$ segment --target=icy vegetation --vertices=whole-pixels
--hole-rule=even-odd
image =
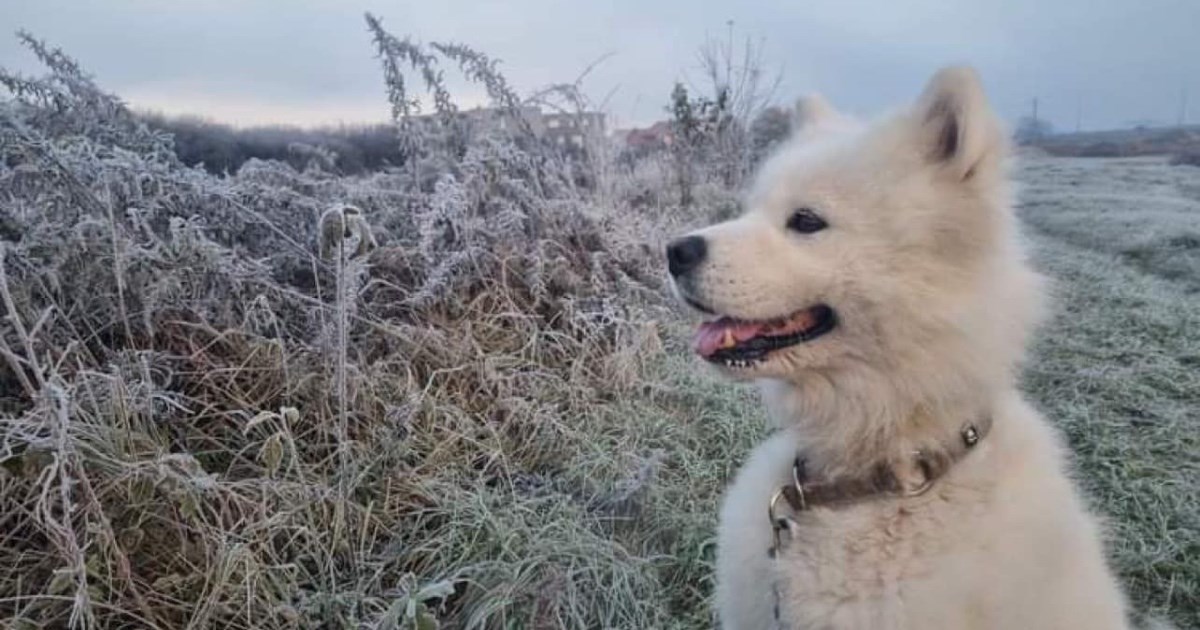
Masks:
[[[228,178],[184,166],[174,158],[170,139],[145,127],[115,98],[99,90],[70,58],[28,37],[26,41],[50,70],[44,78],[0,77],[13,96],[0,113],[0,189],[5,325],[3,336],[0,504],[3,616],[36,625],[199,627],[397,627],[440,620],[454,625],[630,625],[667,617],[655,550],[615,538],[614,527],[635,510],[664,459],[661,449],[633,442],[618,402],[644,383],[642,364],[657,357],[658,336],[648,312],[661,299],[659,264],[645,243],[654,237],[609,181],[580,186],[568,161],[521,146],[521,136],[469,136],[457,126],[450,102],[439,100],[444,125],[412,129],[402,68],[432,69],[435,58],[374,25],[398,118],[398,141],[414,147],[407,167],[357,178],[331,177],[316,160],[302,173],[281,162],[250,161]],[[485,58],[463,47],[445,47],[446,55],[486,85],[503,111],[515,98]],[[438,70],[425,73],[436,92]]]

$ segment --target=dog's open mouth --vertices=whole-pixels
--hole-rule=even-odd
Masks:
[[[766,358],[771,352],[815,339],[831,331],[836,325],[837,319],[833,309],[825,305],[817,305],[795,313],[787,317],[760,321],[748,321],[725,317],[701,324],[694,338],[694,350],[708,361],[735,368],[750,367]]]

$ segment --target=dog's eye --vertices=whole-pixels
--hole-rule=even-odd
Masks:
[[[826,228],[828,224],[810,208],[800,208],[793,212],[787,223],[787,228],[800,233],[808,234],[817,232]]]

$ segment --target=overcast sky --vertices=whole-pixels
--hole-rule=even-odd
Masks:
[[[617,125],[642,124],[661,118],[673,81],[697,76],[695,50],[707,35],[725,36],[727,22],[732,19],[736,33],[765,40],[767,63],[784,74],[778,97],[788,101],[806,92],[821,92],[842,109],[869,116],[912,98],[938,65],[967,62],[980,69],[998,111],[1011,121],[1029,110],[1032,97],[1039,97],[1041,114],[1061,129],[1074,129],[1079,111],[1083,128],[1107,128],[1141,120],[1175,123],[1185,91],[1190,95],[1189,120],[1200,123],[1200,0],[990,0],[970,2],[951,0],[778,0],[586,0],[407,1],[285,0],[0,0],[0,27],[10,32],[22,27],[73,54],[102,84],[139,108],[194,114],[238,124],[277,122],[303,124],[381,121],[388,117],[380,70],[361,14],[373,11],[394,34],[424,41],[459,41],[499,58],[509,79],[523,94],[551,82],[571,80],[592,61],[612,53],[588,78],[585,87],[597,101],[611,94],[607,109]],[[37,66],[10,34],[0,35],[0,66],[32,73]],[[471,105],[481,98],[478,89],[458,92]]]

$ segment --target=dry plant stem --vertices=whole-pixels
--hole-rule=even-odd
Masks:
[[[12,324],[25,352],[25,360],[31,367],[37,383],[37,390],[32,387],[18,358],[4,342],[3,351],[26,390],[30,395],[31,400],[36,400],[36,394],[45,390],[46,384],[45,377],[38,362],[32,339],[25,327],[12,297],[7,274],[6,263],[7,245],[0,241],[0,293],[7,311],[9,320]]]
[[[118,298],[118,307],[127,344],[133,347],[133,338],[128,315],[125,296],[125,284],[121,242],[119,236],[119,231],[114,212],[111,191],[105,204],[103,204],[106,210],[109,222],[113,254],[113,272],[115,280]]]
[[[75,589],[69,623],[71,628],[95,626],[88,587],[86,558],[76,535],[72,521],[75,510],[71,489],[74,460],[70,439],[70,425],[69,402],[67,394],[58,385],[49,385],[46,390],[50,396],[47,404],[52,406],[49,425],[54,447],[52,464],[44,469],[41,476],[41,494],[38,504],[40,521],[50,539],[54,542],[65,562],[75,584]],[[57,494],[58,514],[56,518],[53,494]]]
[[[96,516],[106,540],[106,544],[116,557],[118,576],[134,599],[135,603],[143,616],[148,620],[153,620],[155,626],[161,626],[161,621],[147,601],[133,578],[130,562],[112,528],[111,522],[104,510],[103,506],[96,495],[89,478],[81,464],[77,464],[81,473],[78,477],[79,484],[83,490],[88,503],[89,510]]]
[[[131,619],[139,624],[139,628],[143,627],[153,630],[165,630],[165,627],[122,608],[102,602],[92,602],[92,606],[115,613],[123,617]],[[0,598],[0,606],[24,602],[28,602],[32,605],[37,603],[50,601],[73,602],[73,598],[64,596],[48,595],[24,595],[20,596]]]
[[[337,331],[335,376],[338,408],[336,429],[338,466],[337,481],[338,498],[334,508],[334,526],[332,536],[335,546],[346,534],[346,520],[345,507],[350,495],[349,463],[350,447],[348,440],[348,422],[346,377],[347,351],[347,315],[346,242],[345,238],[339,238],[337,243],[336,258]],[[335,579],[337,568],[330,556],[329,572],[331,579]],[[339,213],[343,224],[339,234],[345,236],[345,213]]]

